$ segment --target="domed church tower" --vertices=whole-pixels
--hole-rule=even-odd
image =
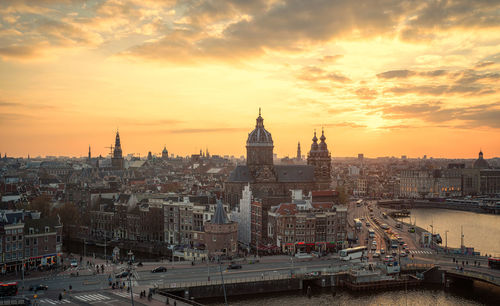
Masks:
[[[314,166],[314,177],[317,184],[317,188],[320,190],[326,190],[330,189],[331,177],[331,156],[328,150],[326,142],[325,143],[326,138],[324,134],[324,130],[322,130],[322,134],[320,138],[319,146],[317,142],[316,132],[314,132],[313,142],[307,160],[308,165]]]
[[[261,116],[261,111],[259,107],[259,115],[256,120],[256,126],[254,130],[249,133],[246,145],[247,153],[247,166],[250,172],[257,182],[271,182],[276,181],[276,176],[273,163],[273,149],[274,147],[271,133],[264,128],[263,119]]]

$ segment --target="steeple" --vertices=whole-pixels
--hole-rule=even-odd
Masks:
[[[297,160],[299,160],[300,162],[301,158],[301,151],[300,142],[298,142],[297,154],[297,158],[296,156]]]
[[[89,145],[88,157],[88,161],[92,160],[91,159],[91,146]]]
[[[316,135],[316,130],[314,130],[314,135],[312,139],[313,142],[311,146],[311,151],[317,151],[318,149],[318,145],[317,143],[318,139]]]
[[[321,141],[319,145],[319,150],[323,151],[327,151],[327,146],[326,141],[325,143],[326,138],[324,134],[324,130],[322,127],[322,134],[320,138]]]

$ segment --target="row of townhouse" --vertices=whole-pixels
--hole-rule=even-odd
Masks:
[[[175,196],[159,198],[145,198],[138,202],[130,200],[133,195],[121,195],[116,199],[99,199],[100,205],[95,205],[96,209],[90,212],[91,216],[90,234],[92,239],[98,240],[109,239],[118,239],[145,242],[159,243],[163,242],[173,245],[194,245],[204,230],[204,224],[211,219],[215,212],[215,204],[200,204],[191,201],[189,197],[183,197]]]
[[[0,210],[0,272],[3,274],[15,271],[21,271],[23,266],[25,270],[30,270],[50,266],[58,265],[62,263],[62,225],[58,216],[46,217],[40,217],[40,213],[36,212],[17,210]]]

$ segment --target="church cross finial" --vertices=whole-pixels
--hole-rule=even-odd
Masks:
[[[261,108],[259,106],[259,116],[261,116]]]

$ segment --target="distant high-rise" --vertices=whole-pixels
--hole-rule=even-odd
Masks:
[[[91,160],[91,148],[89,144],[88,158],[88,162],[92,161]]]
[[[151,151],[148,152],[147,160],[152,160],[153,159]]]
[[[115,170],[122,170],[124,167],[124,159],[123,159],[121,146],[119,133],[117,130],[115,141],[115,145],[112,158],[112,168]]]
[[[358,159],[361,163],[362,161],[363,163],[364,155],[363,153],[359,153],[358,155]]]
[[[297,157],[296,157],[299,162],[301,159],[301,151],[300,142],[298,142],[297,155]]]

